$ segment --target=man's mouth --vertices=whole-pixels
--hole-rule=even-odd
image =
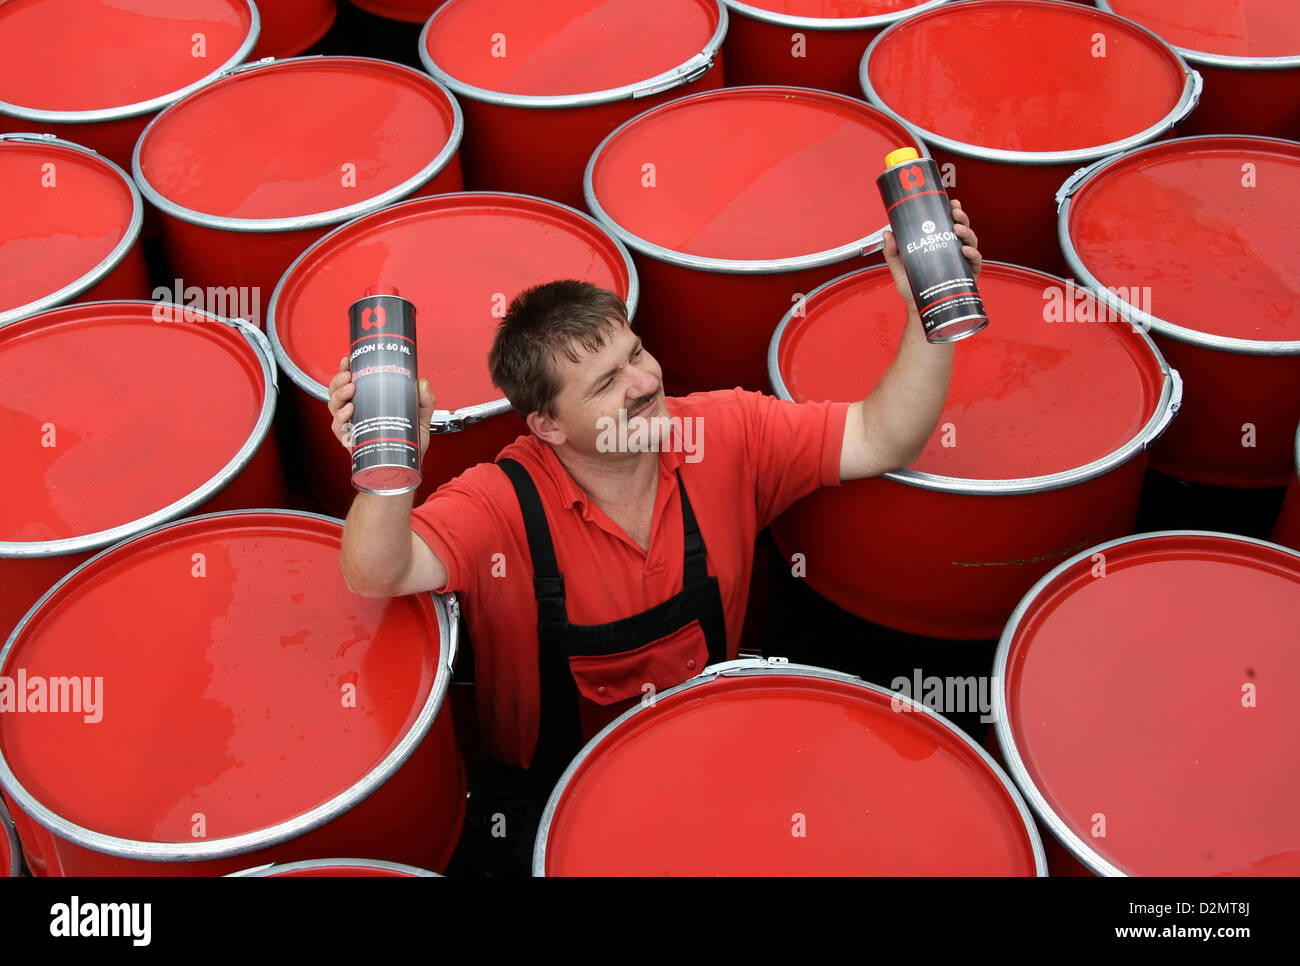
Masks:
[[[656,392],[649,400],[634,411],[629,411],[627,419],[634,418],[643,414],[656,405],[658,401],[658,392]]]

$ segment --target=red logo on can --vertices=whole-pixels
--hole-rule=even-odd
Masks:
[[[926,181],[924,169],[918,165],[907,168],[899,170],[899,178],[901,186],[905,190],[912,190],[924,187]]]
[[[383,306],[377,306],[373,308],[369,307],[363,308],[361,315],[361,325],[363,329],[367,331],[373,328],[379,328],[385,325],[386,321],[386,312]],[[370,320],[372,313],[376,321],[372,323]]]

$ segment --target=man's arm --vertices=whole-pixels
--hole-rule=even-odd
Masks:
[[[438,590],[444,587],[448,579],[447,569],[426,543],[411,530],[411,517],[414,495],[414,491],[405,494],[384,496],[362,492],[356,494],[345,523],[339,562],[345,582],[351,591],[365,597],[381,598]],[[344,356],[339,371],[331,381],[329,403],[333,431],[340,443],[350,450],[350,422],[354,409],[351,399],[355,392],[349,360]],[[420,460],[421,464],[429,443],[429,425],[435,402],[426,379],[421,379],[419,385]]]
[[[927,341],[892,232],[884,232],[884,255],[897,289],[907,308],[907,319],[896,358],[867,398],[849,407],[841,451],[840,478],[844,481],[874,476],[908,466],[920,456],[941,415],[948,390],[954,350],[954,344],[932,344]],[[962,249],[977,277],[982,263],[976,237],[969,227],[969,217],[961,210],[959,201],[952,202],[956,233],[965,243]]]

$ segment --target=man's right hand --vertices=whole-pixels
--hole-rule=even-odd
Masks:
[[[330,381],[328,406],[332,417],[332,432],[344,447],[351,453],[351,421],[355,407],[351,401],[355,393],[355,384],[352,378],[349,358],[345,356],[341,359],[339,372]],[[422,466],[430,441],[430,425],[436,402],[427,378],[421,378],[418,383],[419,405],[417,418],[420,444],[418,465]]]

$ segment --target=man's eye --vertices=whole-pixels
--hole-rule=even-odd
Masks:
[[[633,359],[637,358],[643,354],[643,346],[638,346],[632,355]]]
[[[608,390],[612,386],[613,382],[613,378],[611,378],[601,385],[598,391],[602,393]]]

